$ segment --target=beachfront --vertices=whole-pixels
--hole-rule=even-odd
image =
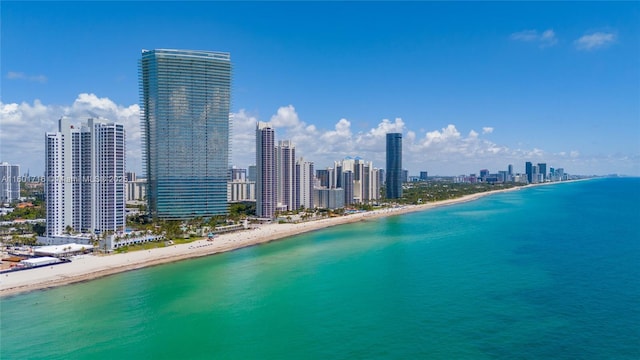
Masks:
[[[308,232],[334,226],[429,209],[474,200],[491,194],[521,189],[516,187],[508,189],[473,194],[454,199],[419,205],[410,205],[393,208],[389,208],[296,224],[267,224],[254,229],[220,235],[213,241],[199,240],[186,244],[182,244],[148,250],[100,256],[86,255],[75,257],[71,263],[7,273],[0,276],[0,297],[36,290],[49,288],[93,279],[126,271],[229,251],[281,239]]]

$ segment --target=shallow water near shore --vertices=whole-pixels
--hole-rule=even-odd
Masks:
[[[637,206],[640,195],[640,178],[609,178],[529,188],[485,197],[473,202],[331,228],[272,243],[213,256],[124,273],[84,283],[0,299],[0,359],[226,358],[320,358],[553,359],[638,359],[640,355],[640,215]]]

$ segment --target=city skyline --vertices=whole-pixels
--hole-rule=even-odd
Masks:
[[[37,3],[2,2],[2,80],[0,160],[21,165],[21,171],[39,175],[44,171],[44,148],[35,133],[55,131],[57,119],[64,115],[78,120],[96,116],[126,125],[128,170],[143,174],[136,63],[141,49],[168,48],[230,52],[234,59],[232,155],[230,164],[245,168],[255,159],[255,122],[270,122],[281,139],[290,139],[317,168],[329,166],[333,161],[350,155],[371,159],[378,168],[384,164],[384,137],[387,132],[403,133],[403,163],[411,175],[427,170],[430,175],[457,175],[487,168],[494,172],[513,164],[516,172],[523,174],[525,161],[563,168],[573,174],[640,174],[640,146],[638,142],[640,31],[637,3],[186,3],[155,3],[151,9],[147,3]],[[150,33],[144,29],[159,21],[176,25]],[[322,22],[307,17],[314,12]]]

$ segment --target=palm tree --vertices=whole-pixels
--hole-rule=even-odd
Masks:
[[[90,239],[91,245],[95,248],[99,247],[98,246],[98,238],[94,235],[96,234],[92,234],[90,235]]]

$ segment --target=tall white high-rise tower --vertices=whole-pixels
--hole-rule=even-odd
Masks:
[[[278,207],[289,211],[297,209],[297,197],[296,186],[297,182],[295,156],[295,146],[288,140],[278,141],[278,145],[275,149],[276,173],[276,200]]]
[[[79,127],[70,124],[67,118],[61,118],[59,122],[59,132],[46,134],[46,178],[45,186],[46,204],[47,236],[59,236],[72,229],[77,232],[92,233],[115,232],[123,231],[126,223],[125,204],[126,200],[125,151],[125,133],[123,125],[103,120],[90,119]]]

